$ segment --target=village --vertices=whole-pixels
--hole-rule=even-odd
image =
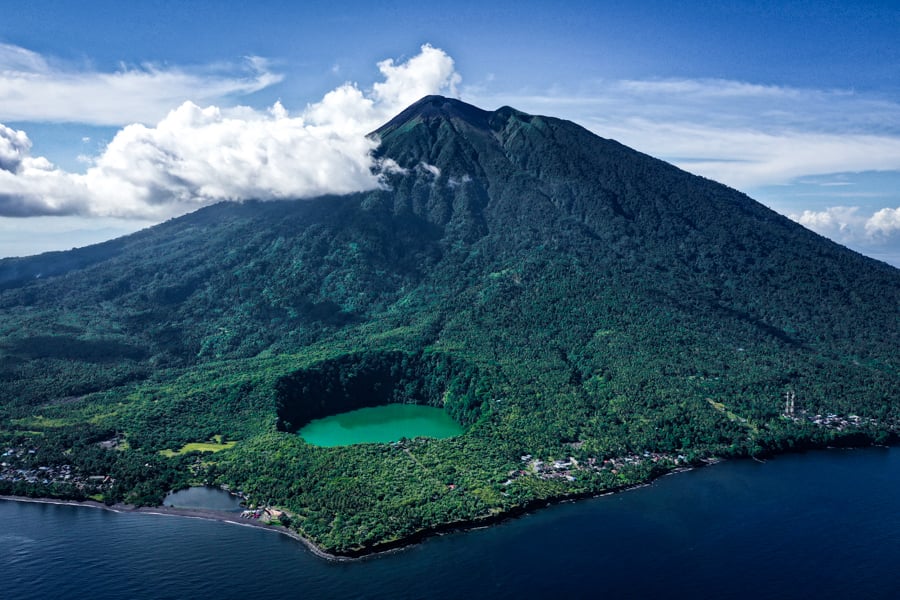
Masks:
[[[858,428],[863,425],[874,425],[878,423],[873,419],[864,419],[856,415],[841,416],[834,414],[823,415],[817,414],[815,415],[805,415],[809,421],[818,426],[841,431],[850,428]]]
[[[87,495],[101,493],[115,482],[108,474],[86,475],[78,472],[73,466],[69,464],[36,466],[29,465],[29,458],[37,452],[34,448],[20,447],[10,447],[5,449],[0,458],[0,482],[8,482],[14,484],[37,485],[62,485],[69,486]]]
[[[873,418],[864,418],[854,414],[844,416],[832,413],[826,414],[811,414],[808,410],[796,408],[797,397],[795,392],[789,391],[785,394],[783,416],[797,423],[804,420],[817,426],[838,431],[844,431],[848,429],[857,429],[863,427],[879,427],[879,422]],[[896,422],[891,429],[896,430]]]
[[[572,456],[562,459],[546,461],[535,458],[529,454],[521,456],[523,468],[510,471],[509,478],[503,485],[508,485],[514,482],[517,478],[525,476],[535,476],[543,480],[562,479],[572,482],[576,481],[580,472],[591,471],[608,471],[614,475],[626,468],[642,466],[647,461],[667,467],[677,467],[687,464],[687,458],[683,455],[677,455],[655,452],[645,452],[641,454],[632,454],[620,457],[605,459],[590,457],[581,461]]]

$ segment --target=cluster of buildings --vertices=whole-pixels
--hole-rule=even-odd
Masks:
[[[686,465],[688,461],[686,457],[681,454],[675,455],[667,453],[653,452],[645,452],[642,454],[634,454],[607,459],[600,461],[591,457],[587,461],[591,468],[598,471],[604,469],[616,474],[621,470],[629,466],[641,466],[647,461],[657,464],[661,464],[674,467]]]
[[[817,414],[815,415],[805,415],[809,421],[816,425],[827,428],[842,431],[848,428],[858,428],[865,425],[877,425],[876,419],[867,418],[863,418],[857,415],[842,416],[835,414],[827,414],[825,415]]]
[[[277,522],[284,513],[282,511],[268,507],[263,507],[261,508],[244,510],[240,513],[241,518],[259,520],[266,523]]]
[[[860,428],[866,426],[878,426],[879,422],[873,418],[865,418],[852,414],[845,416],[834,414],[812,414],[806,410],[796,408],[796,394],[792,391],[788,391],[785,395],[785,402],[783,416],[796,422],[804,420],[821,427],[843,431],[849,428]],[[896,422],[892,428],[896,430]]]
[[[543,480],[556,479],[563,479],[576,482],[579,472],[590,471],[600,472],[605,470],[617,475],[623,468],[641,466],[647,461],[664,464],[668,466],[677,466],[685,464],[687,460],[685,456],[654,452],[645,452],[641,454],[634,454],[602,460],[592,457],[580,461],[574,457],[570,456],[564,459],[545,461],[535,458],[529,454],[521,456],[523,468],[514,470],[509,473],[509,478],[503,485],[510,485],[517,477],[528,476],[536,476]]]
[[[0,481],[38,485],[68,485],[80,491],[90,494],[101,492],[113,483],[113,479],[107,475],[85,475],[79,472],[71,465],[66,464],[62,465],[34,466],[28,464],[30,456],[35,454],[36,450],[32,448],[17,447],[6,448],[0,456]]]

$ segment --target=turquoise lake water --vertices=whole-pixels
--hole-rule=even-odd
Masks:
[[[381,406],[364,408],[312,421],[300,430],[301,437],[309,443],[318,446],[341,446],[361,443],[388,442],[397,441],[403,438],[427,437],[434,438],[447,438],[462,434],[465,430],[442,409],[428,406],[395,403]]]

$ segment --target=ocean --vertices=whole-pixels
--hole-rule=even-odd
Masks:
[[[780,598],[898,598],[900,590],[900,448],[858,450],[828,450],[781,456],[765,462],[735,461],[664,477],[643,487],[618,494],[553,506],[488,528],[444,535],[402,550],[357,561],[335,562],[315,557],[302,544],[283,535],[259,529],[184,517],[116,513],[92,508],[0,501],[0,599],[60,598],[110,599],[419,598],[643,598],[651,597]]]

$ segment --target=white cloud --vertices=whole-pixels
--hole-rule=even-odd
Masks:
[[[378,142],[365,136],[418,97],[435,93],[453,93],[459,80],[449,55],[426,44],[419,54],[400,64],[385,60],[377,65],[385,79],[365,93],[352,83],[342,85],[294,117],[278,102],[265,112],[243,107],[228,109],[185,102],[151,127],[134,123],[123,128],[83,174],[66,173],[43,158],[28,155],[30,144],[25,133],[6,128],[0,130],[0,163],[10,167],[0,170],[0,215],[12,216],[73,214],[162,219],[222,200],[298,198],[375,189],[380,183],[372,153]]]
[[[799,214],[789,215],[793,220],[816,232],[831,238],[842,238],[845,242],[852,241],[857,241],[865,227],[867,219],[864,215],[860,214],[860,208],[855,206],[834,206],[821,211],[806,210]]]
[[[425,172],[436,179],[440,177],[441,171],[439,167],[424,162],[420,162],[418,166]]]
[[[53,65],[41,55],[17,46],[0,43],[0,121],[35,121],[74,122],[116,126],[133,122],[152,123],[164,117],[172,108],[188,100],[201,104],[220,101],[225,98],[253,93],[281,81],[282,75],[272,72],[265,58],[247,57],[241,65],[215,65],[191,69],[164,67],[150,63],[130,67],[123,65],[118,71],[106,72]]]
[[[46,60],[39,54],[18,46],[0,43],[0,68],[4,74],[10,73],[17,74],[21,74],[45,72],[49,71],[50,67]]]
[[[694,98],[775,98],[794,97],[798,96],[798,90],[777,86],[755,84],[731,80],[719,79],[660,79],[656,80],[621,80],[614,85],[619,89],[640,95],[671,95],[690,96]]]
[[[457,87],[462,78],[455,72],[453,60],[442,51],[427,45],[422,46],[420,54],[410,59],[406,63],[396,64],[391,58],[378,63],[379,69],[386,78],[383,82],[375,83],[373,87],[373,96],[375,100],[390,109],[391,114],[398,112],[424,96],[435,93],[435,89],[456,97]]]
[[[30,152],[31,143],[24,131],[14,130],[0,123],[0,170],[10,172],[15,172],[18,168],[22,161]]]
[[[835,206],[820,210],[806,210],[798,214],[788,216],[808,228],[835,241],[871,255],[885,255],[887,261],[897,265],[897,257],[900,257],[900,208],[883,208],[870,213],[857,206]]]
[[[870,235],[877,236],[900,236],[900,218],[900,207],[895,208],[884,208],[876,212],[866,221],[865,228]]]
[[[431,94],[458,95],[457,86],[461,80],[459,74],[455,71],[453,59],[442,50],[425,43],[419,53],[404,63],[397,64],[391,59],[379,62],[377,66],[384,79],[375,83],[369,93],[363,93],[355,84],[347,83],[326,94],[321,101],[307,107],[304,115],[310,123],[335,129],[343,133],[358,132],[365,128],[370,132],[422,97]]]
[[[464,174],[460,177],[456,177],[452,176],[448,178],[447,185],[451,188],[456,188],[472,181],[471,175]]]
[[[621,123],[607,125],[604,129],[607,136],[666,159],[686,170],[744,190],[759,186],[788,183],[803,176],[840,172],[879,171],[900,170],[900,137],[871,134],[818,133],[800,130],[764,131],[742,128],[715,127],[692,123],[658,123],[638,118]],[[653,144],[654,150],[647,149],[648,144]]]

